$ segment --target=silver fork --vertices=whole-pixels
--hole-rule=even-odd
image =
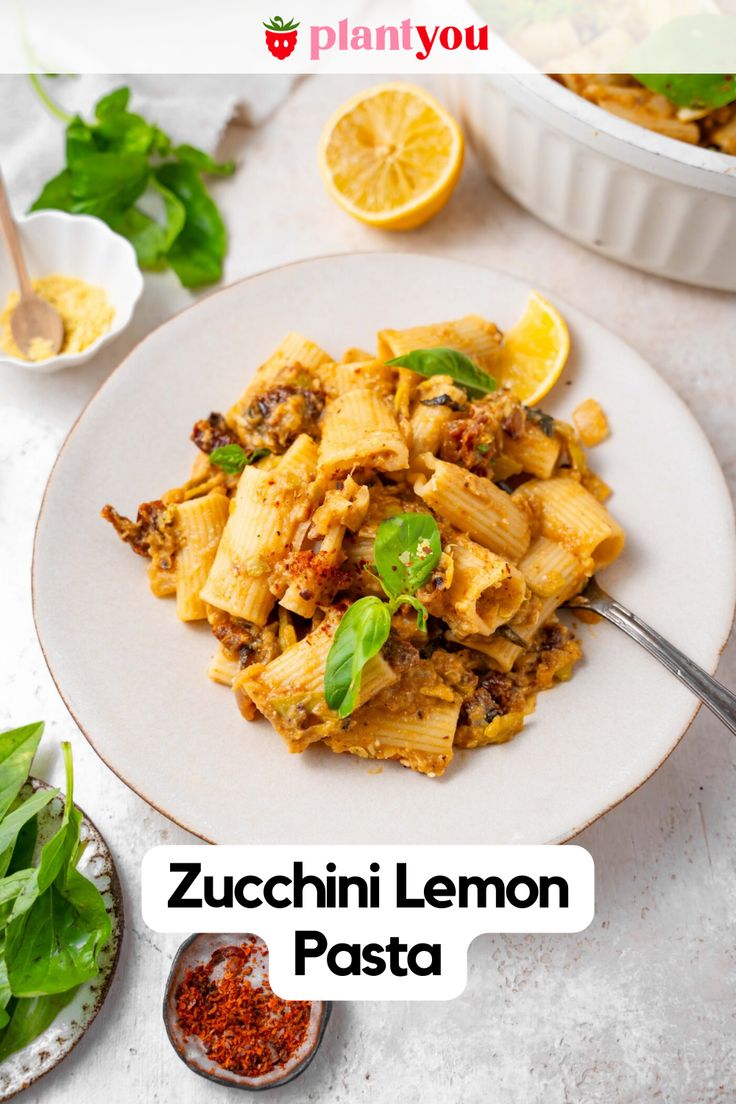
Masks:
[[[583,592],[564,604],[569,608],[581,608],[593,611],[615,625],[643,647],[694,693],[722,722],[736,736],[736,696],[678,649],[624,606],[605,592],[593,576]]]

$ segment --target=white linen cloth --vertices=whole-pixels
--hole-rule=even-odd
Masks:
[[[44,87],[63,110],[90,118],[97,100],[112,89],[125,85],[131,87],[131,108],[157,124],[177,142],[187,142],[214,154],[226,126],[232,121],[256,127],[270,116],[285,98],[298,78],[291,76],[225,76],[86,75],[78,77],[41,78]],[[64,125],[41,101],[28,78],[20,76],[0,76],[0,162],[16,213],[23,214],[47,181],[64,167]]]

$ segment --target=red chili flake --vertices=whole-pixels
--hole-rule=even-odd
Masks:
[[[271,991],[266,975],[259,986],[248,979],[259,960],[263,962],[266,952],[263,943],[251,941],[218,949],[206,963],[189,969],[176,992],[176,1015],[186,1041],[192,1034],[200,1039],[209,1058],[221,1067],[246,1077],[258,1077],[288,1063],[305,1042],[311,1018],[311,1001],[284,1001]],[[214,977],[214,972],[223,962],[225,968]]]

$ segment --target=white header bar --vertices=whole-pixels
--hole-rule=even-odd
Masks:
[[[507,73],[540,69],[547,72],[733,73],[736,68],[736,0],[537,0],[360,0],[209,0],[126,0],[125,5],[89,0],[0,0],[0,68],[1,72],[222,74],[329,73]]]

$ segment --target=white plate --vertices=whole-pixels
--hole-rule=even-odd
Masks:
[[[10,1099],[56,1067],[77,1045],[90,1027],[106,998],[116,969],[123,935],[124,921],[122,892],[112,856],[105,841],[92,821],[83,813],[80,836],[86,847],[79,865],[80,872],[93,881],[102,894],[112,922],[112,934],[100,957],[100,972],[96,978],[81,985],[71,1002],[61,1011],[46,1030],[23,1049],[11,1055],[0,1064],[0,1102]],[[63,795],[58,795],[40,812],[36,851],[37,857],[42,846],[59,828],[63,812]],[[28,792],[51,788],[43,781],[32,779],[27,784]]]
[[[227,690],[208,681],[204,672],[214,645],[206,627],[178,624],[171,602],[155,600],[148,591],[143,562],[120,543],[98,512],[107,501],[128,513],[182,479],[193,457],[188,431],[196,419],[229,405],[257,366],[289,330],[304,332],[336,355],[352,344],[371,347],[378,327],[400,327],[480,312],[508,328],[523,312],[529,288],[505,275],[464,263],[418,255],[381,253],[316,259],[277,269],[226,288],[174,318],[139,345],[96,395],[70,435],[51,476],[37,531],[34,567],[35,620],[50,668],[69,709],[103,760],[146,800],[192,832],[215,842],[546,842],[568,838],[640,785],[672,750],[693,717],[696,703],[687,691],[628,639],[607,624],[580,628],[587,660],[570,683],[540,696],[536,713],[520,736],[505,746],[458,754],[443,779],[433,781],[389,763],[377,774],[367,762],[317,749],[292,757],[267,723],[245,724]],[[580,400],[595,395],[609,415],[613,436],[593,454],[597,471],[616,488],[611,508],[630,533],[626,553],[603,577],[607,588],[710,670],[714,670],[731,625],[735,594],[736,558],[732,506],[721,471],[706,439],[682,402],[632,349],[592,320],[563,305],[572,333],[575,354],[545,408],[565,418]]]

